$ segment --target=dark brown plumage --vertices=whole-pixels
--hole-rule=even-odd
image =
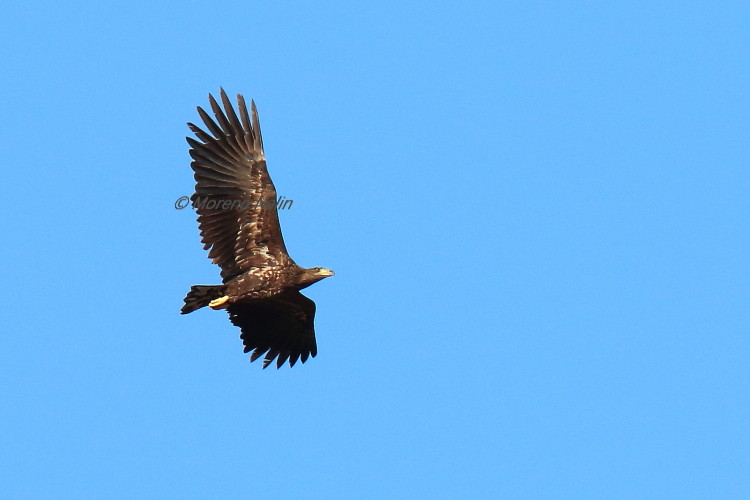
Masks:
[[[254,361],[265,354],[263,364],[264,369],[276,358],[278,368],[288,361],[291,367],[299,360],[303,362],[317,354],[314,326],[315,303],[299,291],[328,276],[334,275],[332,271],[322,268],[300,268],[287,254],[279,223],[276,202],[276,190],[267,170],[256,105],[251,101],[252,121],[249,116],[244,98],[237,94],[239,118],[222,88],[220,94],[224,111],[209,93],[209,100],[216,122],[199,106],[198,112],[210,134],[193,124],[187,124],[200,141],[188,137],[196,186],[191,200],[197,212],[201,239],[209,256],[221,269],[222,285],[194,285],[185,298],[181,314],[187,314],[207,305],[214,309],[227,308],[232,323],[240,328],[245,352],[253,351],[250,360]]]

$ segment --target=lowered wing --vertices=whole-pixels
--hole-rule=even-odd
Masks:
[[[250,360],[254,361],[264,355],[263,368],[265,368],[277,358],[277,369],[287,361],[292,367],[299,359],[304,363],[309,356],[316,357],[317,348],[314,330],[315,303],[296,290],[284,292],[266,299],[232,303],[228,308],[231,322],[241,329],[245,353],[253,351]]]

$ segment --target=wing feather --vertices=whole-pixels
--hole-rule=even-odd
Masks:
[[[229,123],[224,113],[219,105],[213,96],[209,93],[209,103],[222,131],[222,135],[231,136],[233,131],[233,129]]]
[[[215,122],[201,107],[197,107],[197,110],[200,116],[208,130],[213,136],[216,139],[220,139],[225,135],[220,128]],[[208,98],[211,98],[210,93]]]
[[[235,130],[241,130],[245,131],[236,114],[226,94],[222,87],[221,91],[221,95],[222,103],[227,114],[227,116],[231,124],[231,128]]]

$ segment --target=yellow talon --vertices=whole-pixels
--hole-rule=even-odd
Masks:
[[[229,296],[225,295],[225,296],[213,300],[209,303],[209,307],[213,309],[219,309],[223,308],[228,301],[229,300]]]

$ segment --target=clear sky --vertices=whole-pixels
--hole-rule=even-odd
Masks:
[[[560,2],[556,1],[418,2],[38,2],[7,3],[0,20],[3,210],[0,370],[0,489],[6,498],[750,498],[749,270],[750,5],[746,2]],[[337,275],[306,290],[317,303],[318,357],[296,367],[263,370],[243,353],[238,331],[220,310],[178,314],[189,285],[220,282],[200,243],[193,211],[174,209],[174,201],[193,192],[185,125],[221,86],[258,103],[269,167],[279,193],[295,203],[280,216],[289,253],[300,265],[331,267]]]

